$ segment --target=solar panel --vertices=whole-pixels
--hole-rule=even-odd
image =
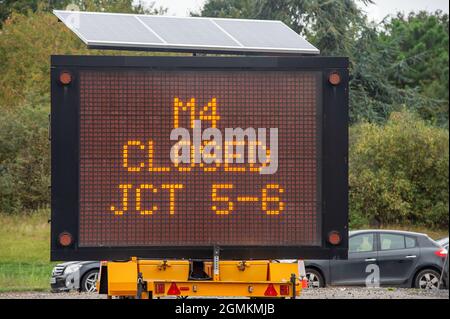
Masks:
[[[299,54],[319,54],[319,50],[282,22],[274,20],[257,20],[187,17],[178,17],[108,13],[66,11],[54,10],[54,14],[85,43],[91,48],[130,49],[137,50],[156,50],[195,52],[237,52]]]
[[[279,21],[244,20],[236,21],[229,19],[215,19],[215,23],[221,27],[229,34],[245,47],[260,48],[300,49],[317,51],[316,48],[283,23]]]
[[[156,35],[152,33],[132,15],[106,14],[75,14],[72,12],[61,12],[60,16],[56,15],[88,45],[95,42],[101,43],[103,42],[108,43],[112,42],[121,43],[156,43],[163,44],[164,42]]]
[[[239,43],[225,33],[212,21],[208,19],[200,19],[192,18],[176,19],[168,17],[162,17],[156,18],[152,16],[144,16],[138,18],[142,21],[149,27],[169,43],[173,43],[187,45],[226,46],[228,47],[239,46]]]

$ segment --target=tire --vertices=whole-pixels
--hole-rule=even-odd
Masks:
[[[89,271],[83,276],[81,283],[81,291],[86,292],[92,293],[97,292],[96,287],[96,282],[98,279],[99,271],[98,269],[94,269]]]
[[[308,281],[308,288],[321,288],[325,286],[325,283],[322,275],[318,270],[310,268],[306,268],[306,277]]]
[[[420,289],[429,290],[433,290],[438,288],[440,275],[438,272],[432,269],[424,269],[417,274],[415,278],[414,285],[415,288]]]

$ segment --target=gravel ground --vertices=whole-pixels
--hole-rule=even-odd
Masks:
[[[72,292],[68,293],[62,293],[40,292],[12,292],[10,293],[0,293],[0,299],[106,299],[105,295],[101,295],[97,294]]]
[[[330,288],[310,289],[304,289],[300,298],[301,299],[449,299],[449,290],[429,291],[424,291],[415,289],[393,288],[366,288],[360,287],[356,288],[352,287],[328,287]],[[68,293],[25,292],[16,292],[14,293],[0,293],[0,299],[106,299],[104,295],[81,293],[74,292]]]
[[[428,291],[415,289],[399,288],[383,288],[347,287],[327,287],[329,288],[307,289],[303,290],[300,299],[449,299],[449,290],[444,290]]]

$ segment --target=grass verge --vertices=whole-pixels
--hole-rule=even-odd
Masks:
[[[49,281],[52,268],[54,264],[49,261],[50,257],[50,225],[48,222],[49,214],[49,210],[42,210],[31,213],[12,215],[0,214],[0,292],[13,291],[48,291],[50,288]]]

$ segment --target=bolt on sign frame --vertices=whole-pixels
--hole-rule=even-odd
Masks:
[[[136,256],[140,258],[179,258],[210,259],[215,247],[220,247],[221,258],[230,260],[300,258],[316,259],[347,258],[348,232],[348,59],[334,57],[155,57],[52,56],[51,63],[52,106],[51,111],[52,193],[51,260],[124,260]],[[261,175],[252,170],[251,165],[201,164],[174,166],[169,157],[170,148],[175,142],[168,139],[172,128],[189,127],[194,119],[202,119],[203,128],[214,127],[224,132],[226,128],[278,128],[278,169],[275,174]]]

